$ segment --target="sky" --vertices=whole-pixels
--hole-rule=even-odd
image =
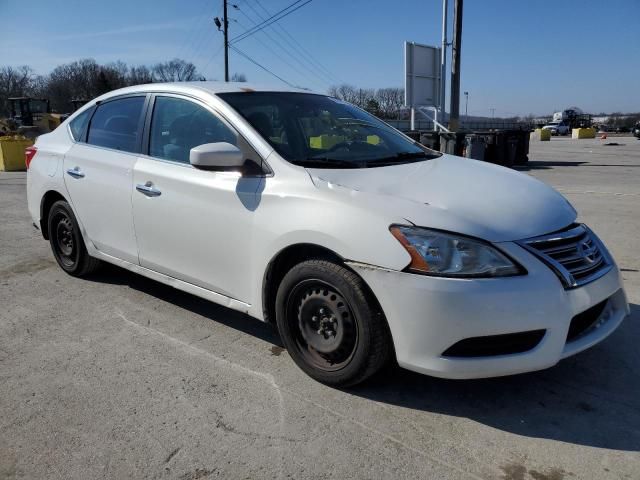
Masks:
[[[467,0],[464,5],[461,66],[461,91],[469,91],[468,115],[497,116],[545,115],[575,105],[590,113],[640,111],[640,0]],[[121,60],[129,64],[151,64],[177,57],[193,62],[208,79],[223,79],[223,38],[212,19],[222,13],[222,0],[0,0],[0,65],[28,65],[43,75],[59,64],[90,57],[101,64]],[[442,0],[313,0],[280,21],[234,44],[239,50],[290,83],[325,92],[331,84],[348,83],[361,88],[402,87],[404,82],[403,41],[435,45],[441,44]],[[229,0],[230,40],[290,4],[295,0]],[[244,73],[250,81],[274,84],[281,82],[232,50],[230,54],[230,71]],[[451,39],[453,0],[449,0],[449,35]]]

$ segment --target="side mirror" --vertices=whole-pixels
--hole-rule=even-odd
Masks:
[[[207,170],[223,170],[241,168],[244,164],[244,160],[243,155],[239,148],[227,142],[217,142],[196,146],[190,150],[190,162],[194,167]]]

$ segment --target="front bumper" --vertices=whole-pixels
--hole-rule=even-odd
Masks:
[[[457,279],[432,277],[388,270],[355,263],[351,265],[372,289],[385,313],[392,335],[398,363],[405,368],[438,377],[463,379],[501,376],[543,369],[554,365],[561,359],[579,352],[600,342],[617,328],[629,311],[619,272],[615,265],[606,275],[579,288],[565,290],[556,276],[547,266],[515,243],[505,242],[499,246],[527,269],[528,275],[490,279]],[[476,357],[453,357],[441,355],[451,346],[464,339],[529,331],[542,329],[546,331],[541,341],[532,349],[521,353]],[[572,318],[607,299],[607,303],[596,325],[574,340],[567,342],[567,336]]]

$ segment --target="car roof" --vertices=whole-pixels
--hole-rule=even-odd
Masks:
[[[215,95],[221,93],[227,93],[234,92],[238,93],[255,92],[281,92],[304,93],[318,93],[307,89],[301,88],[244,82],[197,81],[193,82],[184,82],[154,83],[131,86],[112,91],[98,98],[102,100],[115,96],[133,93],[158,92],[177,93],[189,93],[196,94],[204,92]]]

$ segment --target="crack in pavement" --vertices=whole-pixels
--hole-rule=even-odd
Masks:
[[[285,420],[283,392],[288,394],[325,412],[342,420],[350,423],[376,436],[381,437],[390,442],[441,466],[454,471],[469,478],[477,480],[483,480],[483,478],[475,474],[427,453],[404,442],[400,439],[355,419],[334,411],[323,405],[307,398],[294,391],[282,387],[277,384],[273,375],[253,370],[196,347],[191,344],[178,339],[152,328],[146,327],[128,319],[121,310],[115,308],[115,315],[133,327],[147,334],[154,334],[166,340],[181,346],[194,353],[208,357],[214,361],[244,374],[255,376],[271,386],[278,395],[279,419],[279,438],[281,442],[285,438],[284,433]],[[279,478],[283,477],[284,452],[282,442],[280,446],[281,456]]]

